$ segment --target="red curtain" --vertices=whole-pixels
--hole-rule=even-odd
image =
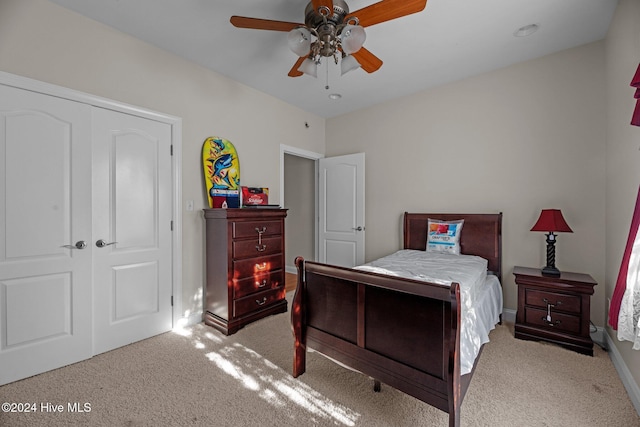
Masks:
[[[631,225],[616,284],[610,305],[608,323],[613,329],[617,330],[619,313],[622,299],[626,289],[626,283],[630,257],[640,224],[640,188],[639,190]],[[630,86],[637,88],[633,97],[636,99],[636,105],[632,116],[631,125],[640,126],[640,63],[630,84]]]
[[[640,187],[639,190],[633,215],[630,229],[622,261],[613,295],[611,299],[608,322],[613,329],[617,330],[618,326],[618,320],[621,303],[626,287],[627,274],[632,250],[640,225]]]

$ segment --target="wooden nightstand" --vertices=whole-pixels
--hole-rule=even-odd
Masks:
[[[595,281],[589,274],[562,272],[559,277],[543,276],[540,269],[515,266],[513,272],[518,289],[518,307],[515,328],[515,338],[530,340],[541,340],[557,344],[577,352],[593,356],[593,342],[590,336],[590,297],[594,292]]]

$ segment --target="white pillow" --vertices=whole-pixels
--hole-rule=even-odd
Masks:
[[[434,219],[428,219],[427,244],[427,252],[434,252],[454,254],[460,254],[460,236],[462,231],[464,220],[449,221],[445,221]]]

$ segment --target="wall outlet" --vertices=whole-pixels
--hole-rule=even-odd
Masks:
[[[189,211],[193,211],[194,209],[194,201],[192,200],[188,200],[186,203],[186,210]]]

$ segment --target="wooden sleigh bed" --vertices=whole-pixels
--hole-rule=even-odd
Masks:
[[[480,355],[476,357],[471,373],[461,375],[460,360],[461,300],[459,283],[445,285],[306,261],[298,256],[296,263],[298,274],[297,286],[292,303],[291,316],[294,339],[294,357],[293,376],[297,377],[306,371],[306,350],[312,349],[341,364],[371,377],[375,380],[375,390],[379,390],[380,382],[397,389],[448,413],[450,426],[458,426],[460,422],[460,407]],[[461,254],[476,255],[486,259],[489,272],[501,279],[501,232],[502,214],[448,214],[404,213],[404,249],[426,250],[428,218],[446,221],[465,219],[460,241]]]

